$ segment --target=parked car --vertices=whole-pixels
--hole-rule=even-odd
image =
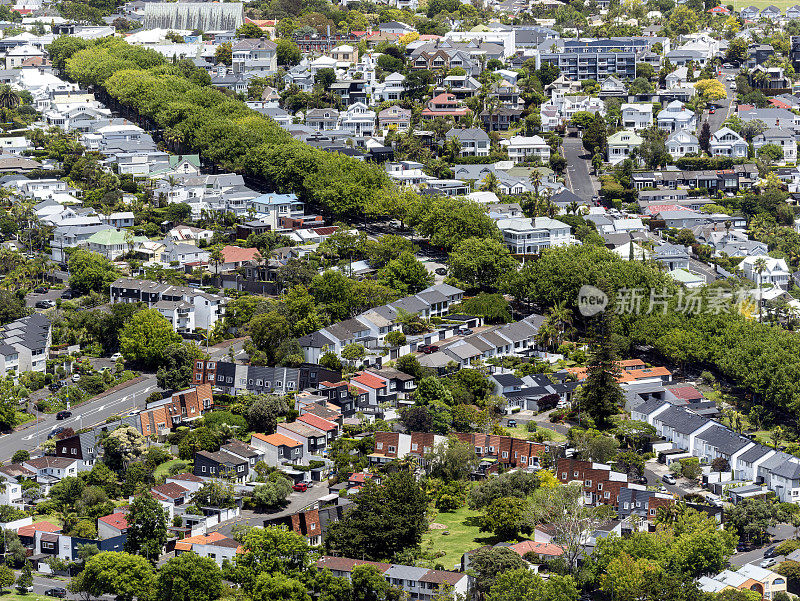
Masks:
[[[459,334],[465,336],[471,335],[475,332],[472,329],[468,328],[463,328],[459,330]]]
[[[63,410],[65,411],[59,411],[56,415],[56,419],[59,420],[63,420],[72,417],[72,413],[69,411]]]
[[[677,480],[674,475],[668,474],[667,474],[662,477],[662,481],[668,484],[672,485],[676,485],[677,481]]]
[[[23,587],[18,587],[18,590],[21,592],[28,593],[32,593],[34,589],[33,585],[29,585],[31,586]]]
[[[308,485],[304,482],[299,482],[293,485],[293,490],[299,492],[305,492],[309,489]]]
[[[646,476],[643,475],[636,479],[635,478],[635,482],[639,484],[646,485],[648,484],[648,480]]]
[[[46,590],[44,593],[45,596],[60,598],[66,598],[67,594],[66,589],[57,587]]]
[[[447,269],[443,267],[441,267],[434,270],[437,275],[444,276],[447,274]]]
[[[121,353],[118,352],[111,355],[110,359],[114,361],[118,361],[118,360],[122,359],[122,357]]]
[[[517,426],[517,424],[516,420],[512,419],[509,419],[507,423],[507,426],[511,428],[513,428]]]
[[[777,545],[774,545],[766,550],[764,553],[764,558],[772,558],[776,556],[776,551]]]
[[[436,352],[439,351],[439,347],[435,345],[425,345],[423,346],[418,350],[424,354],[431,354]]]
[[[37,301],[35,304],[35,308],[42,309],[46,309],[51,308],[56,305],[53,301],[49,300],[40,300],[42,301]]]
[[[777,561],[774,557],[770,557],[765,559],[759,564],[761,568],[768,568],[776,564],[778,562]]]
[[[66,299],[68,300],[72,299],[76,296],[71,289],[67,289],[65,290],[64,290],[61,296],[62,299]]]
[[[48,288],[46,287],[38,287],[34,289],[34,292],[39,294],[43,294],[48,292]]]
[[[73,374],[71,378],[73,382],[79,382],[81,378],[81,375],[76,373],[77,374]]]
[[[712,108],[709,110],[709,114],[715,114],[716,110],[715,108]]]

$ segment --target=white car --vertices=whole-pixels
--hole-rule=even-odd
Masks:
[[[76,373],[77,374],[73,374],[71,378],[73,382],[79,382],[81,378],[81,375]]]
[[[118,352],[111,355],[110,359],[114,361],[117,361],[122,359],[122,357],[121,353]]]
[[[777,560],[776,559],[771,557],[772,558],[767,558],[765,559],[759,564],[761,568],[768,568],[776,564]]]

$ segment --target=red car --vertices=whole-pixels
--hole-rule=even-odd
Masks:
[[[300,482],[294,485],[293,486],[293,490],[299,492],[305,492],[308,490],[308,486],[305,482]]]
[[[420,351],[425,354],[431,354],[438,351],[439,347],[435,345],[426,345],[422,347],[421,346]]]
[[[713,108],[709,110],[709,114],[715,114],[716,110],[716,109]]]

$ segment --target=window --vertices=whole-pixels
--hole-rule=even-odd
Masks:
[[[605,499],[609,499],[610,497],[610,493],[605,491],[604,496]]]
[[[74,448],[70,450],[72,455],[77,455],[77,450],[78,449]]]
[[[574,478],[578,478],[579,476],[579,472],[574,470],[573,475]]]
[[[204,474],[206,471],[206,466],[202,466],[202,468],[201,469]]]
[[[237,471],[240,472],[244,472],[244,465],[240,465],[237,467]]]
[[[390,445],[389,447],[388,445],[388,450],[391,454],[392,453],[396,451],[396,449],[395,447]]]
[[[502,457],[504,458],[508,458],[508,452],[504,452],[506,451],[502,452]]]
[[[586,481],[585,479],[585,486],[589,486],[590,487],[592,485],[592,481],[587,479]]]
[[[623,508],[626,510],[629,509],[629,504],[628,502],[624,502],[623,504]]]
[[[416,443],[412,443],[411,448],[412,450],[416,451],[418,448],[418,444]]]
[[[67,453],[67,447],[62,447],[62,448],[61,452],[65,454]]]
[[[598,487],[597,489],[598,491],[602,491],[603,489],[603,485],[602,483],[598,483]]]
[[[383,443],[381,442],[376,443],[376,449],[382,449],[383,447]]]
[[[656,509],[654,508],[650,508],[649,511],[649,515],[654,516],[656,515]]]
[[[562,479],[565,480],[567,479],[567,472],[562,472]],[[516,458],[516,453],[515,456]]]

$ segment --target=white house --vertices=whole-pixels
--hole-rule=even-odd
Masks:
[[[362,102],[356,102],[349,107],[346,111],[340,114],[339,119],[339,127],[348,131],[357,136],[363,136],[365,137],[374,135],[376,113],[372,111]]]
[[[572,245],[577,243],[575,239],[570,233],[570,226],[562,222],[545,217],[538,217],[534,218],[519,218],[501,219],[497,221],[497,225],[503,236],[504,242],[512,254],[538,254],[543,250],[551,247]]]
[[[738,158],[747,157],[748,151],[748,144],[739,134],[727,127],[722,127],[721,129],[713,133],[711,137],[710,146],[712,156],[724,156]]]
[[[550,154],[550,148],[543,138],[535,135],[530,137],[522,136],[513,136],[508,140],[501,141],[501,145],[506,146],[508,151],[509,159],[515,163],[523,162],[533,157],[539,157],[543,163],[549,162]]]
[[[673,133],[667,138],[666,143],[667,150],[673,158],[678,158],[699,152],[699,141],[695,135],[684,130],[678,130]]]
[[[684,104],[676,100],[671,102],[662,110],[658,114],[657,120],[659,128],[668,132],[672,132],[684,130],[691,132],[695,130],[697,126],[697,119],[694,111],[686,108]]]
[[[791,277],[791,273],[785,260],[772,258],[767,256],[748,256],[743,259],[740,266],[745,276],[752,281],[763,286],[766,284],[776,286],[785,289],[787,288]],[[759,275],[759,269],[763,269]]]
[[[649,127],[653,124],[653,108],[651,104],[643,103],[625,103],[621,105],[622,122],[622,126],[627,129],[645,129]]]
[[[483,129],[475,128],[453,128],[445,134],[448,141],[457,140],[461,147],[460,156],[489,156],[490,150],[490,139],[487,133]]]
[[[790,130],[782,128],[770,128],[753,138],[753,145],[757,155],[761,147],[771,144],[780,147],[783,152],[783,159],[778,161],[780,164],[793,163],[797,161],[797,144],[794,133]]]

